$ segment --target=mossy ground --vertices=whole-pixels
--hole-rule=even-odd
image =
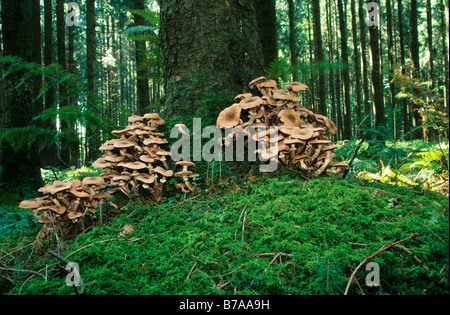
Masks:
[[[350,182],[336,178],[327,177],[305,180],[290,172],[255,176],[250,180],[204,189],[184,199],[159,205],[131,203],[123,207],[120,214],[71,240],[61,241],[61,255],[79,264],[87,294],[343,294],[351,273],[364,258],[374,253],[384,245],[403,239],[414,233],[420,233],[417,238],[403,243],[428,269],[403,250],[396,248],[388,250],[375,257],[373,261],[379,264],[381,286],[369,288],[365,284],[366,271],[362,268],[357,274],[358,283],[353,282],[349,294],[373,293],[378,294],[448,294],[448,198],[436,193],[357,180]],[[54,267],[56,259],[42,252],[39,260],[29,259],[30,247],[21,251],[27,262],[16,260],[13,266],[38,271],[46,277],[17,274],[17,284],[10,289],[9,294],[73,294],[73,289],[65,284],[66,273]],[[121,239],[117,237],[127,223],[135,230]],[[51,244],[43,242],[40,246],[56,248],[54,239]],[[39,249],[35,249],[34,255],[39,255]],[[284,253],[275,258],[276,253]]]

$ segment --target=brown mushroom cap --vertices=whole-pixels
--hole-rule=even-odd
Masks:
[[[146,139],[143,143],[144,145],[159,144],[165,144],[169,142],[165,139],[158,138],[154,137],[153,137]]]
[[[147,155],[142,155],[138,158],[143,162],[147,163],[151,163],[155,162],[155,159],[151,157],[150,157]]]
[[[150,119],[160,119],[162,118],[158,115],[160,114],[154,113],[148,113],[144,114],[143,118],[147,120]]]
[[[191,171],[183,171],[175,173],[175,175],[173,176],[178,177],[186,177],[191,175],[194,173]]]
[[[169,177],[173,176],[173,171],[171,170],[166,170],[159,166],[158,165],[155,169],[154,167],[154,172],[163,175],[161,176]]]
[[[239,124],[241,111],[241,106],[238,104],[233,104],[233,105],[229,107],[224,109],[219,115],[217,119],[216,124],[219,128],[224,128],[231,127],[235,126]]]
[[[34,209],[39,207],[44,204],[45,201],[41,199],[37,199],[38,198],[29,200],[24,200],[19,204],[19,208],[23,208]]]
[[[136,177],[136,181],[137,180],[141,182],[146,184],[150,184],[154,182],[155,181],[155,177],[152,175],[144,173],[142,173]]]
[[[79,218],[79,217],[83,216],[83,213],[79,212],[68,212],[68,218],[72,220],[75,219]]]
[[[69,182],[55,181],[46,189],[47,192],[51,194],[55,194],[62,191],[70,189],[72,187],[72,183]]]
[[[110,163],[103,158],[100,158],[96,160],[92,165],[92,167],[97,168],[106,168],[111,166],[111,163]]]
[[[73,194],[75,196],[81,198],[85,198],[91,196],[87,193],[82,191],[79,191],[71,189],[71,190],[68,191]]]
[[[123,161],[125,157],[121,155],[117,155],[111,154],[110,155],[106,155],[104,158],[106,161],[116,163]]]
[[[308,91],[308,89],[309,89],[307,85],[297,82],[291,82],[285,86],[285,89],[291,92],[297,92],[304,91]]]
[[[284,109],[279,112],[278,117],[283,124],[283,126],[299,127],[301,122],[300,116],[294,111],[290,109]]]
[[[114,176],[112,179],[113,182],[127,181],[131,180],[131,176],[129,175],[123,174],[122,172],[122,175]]]
[[[67,208],[63,206],[59,206],[53,205],[55,206],[50,206],[49,209],[55,212],[60,215],[66,212],[67,210]]]
[[[255,86],[259,87],[259,84],[263,82],[267,81],[266,77],[262,76],[260,77],[259,77],[251,81],[249,84],[250,89],[253,89],[254,85]]]
[[[156,154],[160,156],[169,156],[171,155],[169,151],[162,150],[158,150],[157,152],[156,150]]]
[[[177,164],[175,165],[185,166],[192,167],[196,166],[194,165],[196,164],[190,161],[179,161],[175,163]]]
[[[263,102],[262,98],[261,98],[257,96],[252,96],[254,97],[242,99],[239,103],[242,109],[247,109],[254,108],[262,104]]]
[[[133,116],[128,117],[128,122],[134,122],[143,121],[144,119],[145,118],[139,115],[131,115]]]
[[[126,140],[121,140],[114,143],[114,145],[115,148],[126,148],[133,147],[135,144],[133,142]]]
[[[322,148],[322,152],[323,151],[333,150],[339,147],[338,145],[331,145],[327,146],[325,146]]]
[[[260,83],[259,87],[262,88],[277,88],[277,82],[275,80],[271,79]]]
[[[311,139],[314,135],[314,131],[312,129],[308,128],[303,128],[299,131],[292,134],[291,133],[291,138],[294,138],[303,140],[307,140]]]
[[[242,94],[238,94],[234,99],[235,102],[239,102],[243,99],[249,98],[253,97],[252,93],[244,93]]]
[[[85,177],[82,181],[83,186],[96,185],[100,185],[104,184],[104,179],[101,177]]]
[[[144,169],[148,167],[143,163],[138,161],[135,162],[122,162],[117,165],[120,167],[122,167],[134,170]]]

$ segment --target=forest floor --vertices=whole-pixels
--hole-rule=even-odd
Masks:
[[[371,260],[379,265],[380,281],[379,286],[370,287],[366,285],[367,271],[362,267],[349,287],[349,294],[449,294],[448,272],[449,268],[449,201],[446,195],[418,187],[404,187],[367,179],[327,177],[305,179],[299,174],[287,171],[282,171],[272,174],[261,174],[238,181],[224,180],[200,189],[193,195],[166,197],[160,205],[130,202],[119,209],[105,207],[94,215],[95,223],[79,235],[63,235],[35,240],[39,227],[25,215],[15,210],[9,233],[3,221],[3,233],[0,237],[0,291],[4,294],[74,294],[73,287],[66,285],[67,272],[63,263],[47,253],[51,250],[79,265],[86,295],[116,294],[191,294],[299,294],[344,294],[353,271],[362,261],[385,246],[407,238],[418,232],[418,236],[381,252]],[[2,207],[12,209],[20,200],[5,196]]]

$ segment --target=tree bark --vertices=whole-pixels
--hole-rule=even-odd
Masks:
[[[371,61],[372,73],[372,81],[373,103],[373,107],[375,114],[375,127],[377,128],[381,127],[385,125],[385,116],[383,100],[383,91],[381,79],[381,63],[380,59],[379,36],[379,30],[377,26],[369,26],[369,40]]]
[[[412,75],[416,78],[420,78],[420,65],[419,52],[420,46],[418,34],[418,17],[417,0],[410,0],[410,12],[411,44],[411,49],[410,47],[411,54],[411,58],[413,62],[414,69]],[[419,126],[422,122],[421,121],[421,117],[418,111],[416,106],[413,111],[414,125],[415,127]]]
[[[347,32],[347,28],[345,16],[345,11],[343,5],[342,0],[338,0],[339,21],[341,38],[341,42],[342,60],[344,67],[343,72],[344,94],[344,128],[343,139],[350,139],[352,135],[351,128],[351,118],[350,95],[350,87],[349,64],[348,51]]]
[[[362,99],[361,76],[361,56],[359,48],[358,31],[356,11],[356,0],[351,0],[351,5],[352,27],[353,50],[354,60],[355,85],[356,95],[356,110],[357,114],[356,116],[358,127],[361,122],[361,116],[363,99]],[[366,23],[363,21],[358,21],[361,23]]]
[[[248,90],[248,83],[253,79],[264,74],[263,67],[264,62],[258,32],[255,5],[254,0],[228,0],[224,1],[188,0],[161,0],[161,24],[160,35],[161,39],[167,114],[172,115],[185,115],[191,117],[200,111],[205,119],[216,117],[222,109],[228,106],[236,94]],[[218,100],[223,100],[219,105]]]
[[[257,0],[257,18],[259,34],[264,60],[264,66],[267,68],[273,60],[274,61],[278,56],[278,40],[277,29],[276,6],[276,0]]]
[[[448,91],[449,87],[449,63],[448,46],[449,44],[448,39],[448,35],[449,29],[448,31],[449,23],[448,25],[449,11],[449,1],[447,0],[445,2],[445,7],[443,1],[441,0],[440,3],[441,8],[440,12],[441,20],[440,26],[442,46],[442,52],[444,68],[444,105],[447,109],[449,106],[449,95]]]
[[[402,67],[402,74],[405,74],[405,60],[406,56],[405,49],[405,38],[403,26],[404,23],[403,18],[403,7],[402,0],[398,0],[397,3],[398,11],[397,11],[399,31],[400,58],[400,63]],[[402,105],[403,127],[403,132],[406,133],[410,130],[411,123],[410,125],[409,105],[405,97],[400,101]]]
[[[364,102],[363,103],[363,118],[364,120],[363,127],[367,128],[371,127],[372,116],[372,112],[369,100],[370,100],[369,83],[369,73],[367,59],[366,46],[366,34],[367,30],[365,20],[366,22],[365,16],[366,18],[365,9],[363,4],[363,0],[359,0],[358,12],[360,24],[359,23],[360,31],[361,57],[362,61],[362,86]]]
[[[35,190],[43,185],[40,169],[40,164],[38,151],[36,145],[32,145],[29,149],[26,145],[15,151],[6,141],[3,141],[2,146],[0,182],[5,185],[1,187],[6,191],[23,193],[28,190]],[[34,33],[32,18],[32,0],[13,1],[1,0],[2,14],[3,39],[4,49],[4,55],[18,56],[28,62],[33,62],[35,57],[32,48],[32,37]],[[4,84],[5,100],[4,106],[5,114],[5,120],[4,124],[5,128],[17,128],[26,127],[31,125],[34,112],[33,103],[35,91],[32,80],[28,80],[18,87],[24,74],[21,70],[10,74]]]
[[[147,112],[150,105],[149,86],[149,82],[148,77],[147,70],[145,66],[146,52],[146,42],[137,40],[135,41],[136,49],[137,89],[137,94],[138,110],[141,115],[145,114]],[[134,0],[134,9],[139,10],[145,9],[144,0]],[[135,14],[134,19],[135,25],[145,25],[145,21],[143,17],[139,15]]]
[[[95,0],[86,0],[86,40],[87,62],[87,90],[88,94],[87,99],[87,107],[91,108],[95,106],[95,79],[96,57],[96,36],[95,7]],[[92,151],[93,150],[92,131],[90,127],[86,125],[86,129],[85,154],[85,159],[84,164],[86,165],[88,161],[92,159],[94,155]]]
[[[44,0],[44,65],[48,66],[54,62],[53,26],[53,7],[52,0]],[[41,151],[40,157],[42,166],[57,166],[57,148],[56,143],[50,143],[45,149]],[[44,107],[46,110],[55,107],[56,91],[53,86],[46,91],[45,96],[45,100]],[[49,129],[56,132],[56,126],[50,119],[44,120],[44,128]]]
[[[432,22],[432,13],[431,0],[427,0],[426,3],[427,28],[427,35],[428,35],[427,39],[429,54],[429,69],[430,73],[429,76],[431,83],[431,89],[434,89],[435,85],[434,59],[433,41]]]
[[[325,60],[323,51],[322,40],[321,24],[320,5],[320,1],[311,1],[312,9],[313,25],[314,41],[315,61],[318,67],[318,95],[319,99],[318,106],[318,113],[322,115],[327,115],[326,101],[326,88],[325,77],[323,68],[323,64]]]
[[[58,63],[63,69],[67,70],[66,49],[66,37],[65,33],[66,19],[64,7],[65,5],[65,0],[56,0],[56,8],[57,30],[56,29],[57,37],[57,49]],[[59,165],[63,167],[70,167],[70,148],[68,139],[67,138],[60,141],[59,158]],[[59,84],[58,88],[59,94],[58,101],[60,110],[68,105],[67,97],[67,93],[66,89],[63,84]],[[61,132],[65,134],[69,130],[68,122],[62,118],[61,123]]]
[[[292,78],[293,82],[298,80],[297,69],[297,56],[296,41],[295,18],[295,10],[294,1],[292,0],[288,0],[288,7],[289,29],[289,39],[290,57],[292,69]]]

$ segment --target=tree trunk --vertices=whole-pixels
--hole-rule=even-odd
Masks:
[[[86,40],[87,62],[87,90],[88,94],[87,99],[87,107],[91,108],[95,106],[95,79],[96,57],[96,33],[95,26],[96,28],[95,17],[95,0],[86,0]],[[93,150],[92,131],[90,127],[86,125],[86,130],[85,153],[85,157],[84,164],[87,165],[87,162],[91,160],[94,155],[92,151]]]
[[[410,0],[411,7],[410,8],[410,16],[411,40],[411,58],[413,62],[414,69],[413,72],[413,76],[420,79],[420,68],[419,49],[420,45],[418,35],[418,19],[417,0]],[[418,127],[421,123],[421,117],[418,111],[416,106],[413,111],[414,126]]]
[[[444,63],[444,105],[447,109],[449,106],[449,95],[448,91],[449,87],[449,65],[448,44],[449,46],[448,37],[448,29],[449,25],[448,22],[449,14],[448,5],[450,1],[446,0],[444,8],[443,0],[440,1],[441,9],[441,21],[440,26],[442,45],[442,52]]]
[[[351,0],[351,5],[352,27],[353,50],[354,58],[354,67],[355,79],[356,101],[356,110],[357,114],[356,116],[358,127],[361,122],[361,115],[363,99],[362,99],[361,76],[361,57],[359,47],[358,32],[356,10],[356,0]],[[365,23],[365,21],[360,21],[360,23]]]
[[[149,83],[147,69],[145,66],[146,52],[146,42],[137,40],[136,42],[135,40],[136,48],[137,90],[137,94],[138,110],[141,115],[145,114],[147,112],[150,105],[149,87]],[[134,8],[137,10],[141,10],[145,9],[144,0],[134,0]],[[135,25],[145,25],[145,21],[143,17],[136,14],[134,16]]]
[[[335,84],[336,86],[335,79],[335,72],[333,69],[332,64],[334,53],[333,32],[330,0],[327,0],[326,7],[327,30],[328,40],[328,63],[330,71],[329,72],[329,90],[331,102],[331,112],[330,119],[336,121],[336,104],[335,89],[336,91]]]
[[[369,39],[372,73],[372,81],[373,103],[373,107],[375,115],[375,128],[379,128],[385,125],[385,117],[383,99],[383,91],[381,79],[381,63],[380,59],[379,36],[379,32],[378,27],[374,25],[369,27]]]
[[[297,52],[296,45],[295,14],[295,10],[294,1],[292,0],[288,0],[288,6],[289,28],[289,39],[290,57],[292,69],[292,78],[293,82],[298,80],[297,69]]]
[[[5,185],[1,187],[7,191],[21,193],[31,189],[35,190],[43,185],[40,169],[40,164],[38,151],[36,146],[32,145],[31,147],[25,146],[15,150],[4,140],[2,146],[0,182]],[[32,14],[32,0],[12,1],[6,0],[2,0],[1,4],[2,10],[2,21],[3,33],[4,55],[11,55],[20,57],[29,62],[33,62],[32,39],[36,30],[33,29]],[[34,111],[33,105],[34,95],[34,88],[32,80],[28,80],[18,87],[25,72],[19,71],[10,74],[4,84],[5,100],[4,106],[5,114],[5,120],[4,124],[5,128],[16,128],[27,127],[31,125]]]
[[[320,1],[311,1],[312,6],[313,28],[314,37],[315,57],[316,64],[318,67],[318,91],[319,96],[318,109],[318,113],[322,115],[327,115],[326,101],[326,88],[325,77],[323,68],[323,64],[325,60],[323,50],[322,43],[321,24],[320,5]]]
[[[221,110],[230,104],[236,94],[248,90],[248,83],[253,79],[264,74],[263,67],[264,62],[258,32],[254,0],[228,0],[224,1],[188,0],[161,0],[161,24],[160,35],[161,39],[167,114],[172,115],[186,115],[191,117],[196,114],[202,113],[202,117],[209,117],[215,124],[215,119]],[[223,104],[218,104],[219,96],[223,97]]]
[[[404,25],[403,16],[403,7],[402,0],[397,0],[398,13],[397,11],[398,18],[399,34],[400,56],[400,63],[402,67],[402,74],[405,74],[405,38],[403,26]],[[400,101],[402,105],[403,128],[403,132],[406,133],[410,130],[410,125],[411,127],[410,121],[409,108],[408,103],[406,98],[404,98]]]
[[[369,79],[366,48],[366,32],[367,30],[365,20],[366,22],[366,14],[365,8],[363,4],[363,0],[359,0],[359,5],[358,12],[360,24],[359,23],[360,31],[361,57],[362,61],[362,86],[364,102],[363,109],[364,107],[363,120],[364,120],[363,127],[367,128],[371,128],[372,116],[372,111],[370,105],[369,82],[368,77]]]
[[[257,0],[257,18],[259,34],[264,60],[264,66],[267,68],[273,60],[274,61],[278,56],[278,40],[277,29],[276,6],[276,0]]]
[[[345,11],[343,5],[342,0],[338,0],[339,21],[341,38],[341,42],[342,60],[344,68],[343,72],[344,94],[344,129],[343,139],[350,139],[352,135],[351,128],[351,119],[350,96],[350,85],[349,66],[347,34],[347,28],[345,16]]]
[[[427,0],[426,4],[427,26],[427,33],[428,37],[427,39],[428,43],[429,57],[429,69],[430,73],[429,76],[431,83],[431,89],[434,89],[435,85],[435,81],[434,62],[433,39],[432,33],[432,15],[431,0]]]
[[[80,154],[80,147],[79,134],[77,130],[77,120],[71,121],[69,126],[70,130],[73,135],[70,142],[70,157],[71,165],[78,167],[82,166],[79,164]],[[68,29],[68,71],[73,74],[75,74],[76,65],[75,62],[75,58],[74,41],[76,26],[69,26]],[[75,96],[71,96],[69,100],[69,106],[78,106],[78,100],[76,94]]]
[[[67,70],[66,57],[66,40],[65,31],[66,19],[64,7],[66,2],[63,0],[56,0],[56,8],[57,30],[57,47],[58,63],[63,69]],[[59,162],[60,166],[65,167],[70,167],[70,148],[69,143],[67,137],[60,142]],[[58,87],[59,94],[58,101],[60,110],[68,105],[67,97],[67,93],[66,89],[62,83]],[[61,132],[66,133],[69,127],[67,122],[64,118],[61,122]]]
[[[44,0],[44,65],[48,66],[54,62],[53,28],[53,7],[52,0]],[[45,149],[41,151],[40,157],[42,166],[57,166],[57,148],[56,143],[50,143]],[[56,95],[56,91],[54,87],[50,87],[45,94],[45,100],[44,107],[47,111],[47,109],[54,108],[55,104]],[[44,127],[53,131],[56,132],[56,126],[50,119],[44,120]]]

